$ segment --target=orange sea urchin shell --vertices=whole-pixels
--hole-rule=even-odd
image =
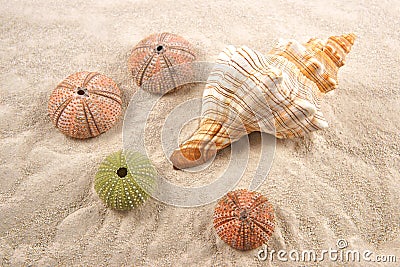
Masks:
[[[239,250],[249,250],[254,249],[260,246],[268,240],[274,231],[274,215],[272,205],[268,202],[267,198],[260,193],[244,189],[240,189],[227,193],[218,203],[214,212],[214,227],[217,233],[222,240],[232,247]]]
[[[162,94],[171,89],[178,87],[183,80],[187,80],[184,78],[192,73],[190,67],[184,65],[180,68],[175,66],[195,61],[196,57],[194,50],[189,42],[183,38],[175,34],[169,33],[156,33],[158,34],[153,34],[142,40],[134,47],[128,61],[128,67],[133,76],[134,81],[138,86],[142,86],[143,89],[152,93]],[[149,79],[161,71],[171,67],[175,67],[169,71],[165,71],[159,76],[157,78]]]
[[[48,106],[48,111],[52,121],[56,127],[58,127],[60,131],[69,136],[82,139],[96,136],[110,129],[115,123],[121,113],[121,93],[115,82],[111,79],[103,75],[96,72],[85,72],[78,72],[69,76],[58,85],[51,94]]]

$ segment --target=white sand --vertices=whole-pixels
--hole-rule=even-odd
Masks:
[[[125,107],[137,88],[130,79],[126,63],[131,48],[141,39],[154,32],[169,31],[182,35],[204,52],[204,59],[213,61],[226,44],[245,45],[266,53],[278,38],[294,38],[302,42],[312,37],[326,37],[354,31],[359,36],[345,65],[339,73],[339,90],[325,98],[322,107],[331,127],[303,139],[278,141],[274,162],[270,174],[259,190],[268,197],[276,209],[277,223],[276,231],[268,244],[271,249],[322,249],[335,248],[337,238],[347,239],[350,249],[371,250],[378,254],[394,254],[400,262],[400,154],[400,66],[399,23],[400,6],[398,1],[364,1],[363,5],[343,0],[336,3],[327,0],[317,2],[244,0],[236,3],[189,1],[179,3],[172,1],[83,1],[72,5],[65,1],[1,1],[0,16],[0,120],[1,124],[0,183],[0,266],[294,266],[293,261],[285,264],[277,260],[262,262],[257,259],[257,250],[242,252],[231,249],[216,236],[212,226],[213,204],[197,208],[175,208],[150,199],[141,209],[124,214],[106,209],[98,198],[93,188],[93,178],[103,157],[122,148],[122,120],[108,132],[96,138],[82,141],[66,137],[53,127],[47,114],[47,102],[53,88],[66,76],[80,70],[98,71],[112,77],[123,91]],[[156,144],[160,134],[154,129],[148,137],[153,160],[174,182],[188,184],[202,183],[197,180],[202,176],[206,182],[215,178],[206,173],[191,176],[181,172],[173,171]],[[169,109],[176,101],[186,99],[185,91],[170,95]],[[250,139],[253,152],[260,148],[259,134],[251,134]],[[222,162],[229,156],[229,150],[219,154],[218,159]],[[245,177],[251,177],[255,164],[250,163]],[[192,96],[201,95],[201,88],[186,92]],[[319,266],[335,266],[331,261],[325,261]]]

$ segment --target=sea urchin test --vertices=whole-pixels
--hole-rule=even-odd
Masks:
[[[122,103],[120,90],[114,81],[108,77],[99,73],[83,71],[72,74],[62,81],[52,92],[48,105],[48,113],[53,123],[62,133],[75,138],[83,139],[97,136],[111,128],[117,121],[121,113],[121,107]]]
[[[218,203],[215,208],[214,215],[214,227],[219,237],[225,242],[232,247],[239,250],[249,250],[257,248],[268,241],[274,231],[275,226],[273,206],[272,206],[265,196],[258,192],[246,190],[247,189],[240,189],[234,191],[228,192]]]
[[[149,194],[155,190],[155,181],[156,171],[148,158],[140,153],[131,151],[118,151],[106,157],[102,162],[96,174],[94,184],[95,190],[103,202],[110,208],[118,210],[129,210],[139,206],[147,200],[149,196]]]
[[[177,87],[187,81],[192,74],[191,65],[187,63],[193,62],[196,58],[196,54],[191,44],[182,37],[171,33],[159,33],[153,34],[142,40],[133,48],[128,61],[128,67],[136,84],[146,91],[158,94],[163,94]],[[151,79],[155,75],[161,72],[162,70],[164,75],[160,75],[155,78]]]

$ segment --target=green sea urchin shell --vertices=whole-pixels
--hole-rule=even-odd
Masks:
[[[127,151],[119,151],[109,155],[103,160],[95,177],[94,187],[101,200],[109,207],[118,210],[130,210],[140,205],[148,198],[150,193],[155,189],[155,181],[156,171],[150,161],[147,157],[137,152]]]

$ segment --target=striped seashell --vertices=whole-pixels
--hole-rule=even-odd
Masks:
[[[267,198],[260,193],[253,191],[249,191],[245,189],[240,189],[228,193],[220,200],[215,208],[213,221],[215,230],[220,238],[229,245],[234,248],[240,250],[249,250],[254,249],[267,242],[273,233],[275,228],[274,211],[272,205],[268,202]]]
[[[69,136],[82,139],[96,136],[108,130],[115,124],[121,113],[121,105],[122,103],[120,90],[113,80],[99,73],[83,71],[75,73],[69,76],[58,85],[52,92],[48,105],[48,112],[53,123],[61,132]]]
[[[118,210],[130,210],[140,205],[145,202],[149,195],[155,188],[155,181],[156,171],[148,158],[138,152],[128,151],[118,151],[108,156],[103,160],[95,177],[94,186],[95,190],[102,201],[110,208]]]
[[[320,108],[321,99],[325,93],[337,87],[337,72],[339,67],[343,66],[345,57],[355,40],[355,34],[349,34],[340,36],[330,37],[326,43],[316,38],[302,45],[294,40],[282,41],[265,56],[245,46],[238,48],[229,45],[219,56],[217,62],[208,79],[203,95],[202,118],[198,130],[171,155],[171,160],[175,168],[180,169],[200,165],[214,156],[217,151],[226,147],[243,136],[254,131],[260,131],[273,134],[278,138],[288,138],[302,136],[310,132],[328,127]]]
[[[191,44],[183,38],[175,34],[169,33],[158,33],[149,36],[141,41],[134,47],[128,60],[128,68],[131,73],[136,84],[149,92],[159,94],[163,94],[172,88],[176,88],[184,81],[188,80],[188,76],[192,75],[192,70],[189,64],[185,64],[192,62],[196,59],[196,54]],[[163,75],[154,76],[155,74],[160,73],[163,69]],[[179,69],[177,65],[183,65]]]

